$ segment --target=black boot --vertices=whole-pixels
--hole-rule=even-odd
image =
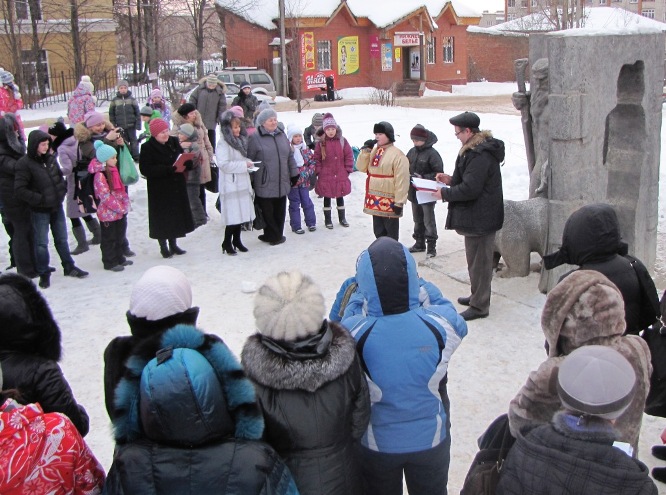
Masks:
[[[436,257],[437,254],[436,249],[436,240],[433,240],[429,239],[425,242],[427,242],[427,247],[426,256],[427,258],[431,258]]]
[[[186,254],[186,251],[177,246],[177,241],[174,237],[173,239],[169,239],[169,248],[172,254],[178,255],[182,255]]]
[[[657,467],[652,469],[652,475],[654,479],[662,483],[666,483],[666,467]]]
[[[238,255],[236,251],[232,245],[232,238],[234,227],[232,226],[226,226],[224,239],[222,245],[222,252],[232,256]]]
[[[333,229],[333,224],[331,218],[331,208],[329,207],[325,207],[323,208],[324,212],[325,222],[325,227],[328,229]]]
[[[422,252],[426,251],[426,249],[425,240],[423,239],[416,238],[416,241],[414,245],[409,248],[409,252],[414,253]]]
[[[166,239],[159,239],[158,241],[160,248],[160,252],[163,258],[171,258],[173,255],[167,245],[167,243]]]
[[[50,280],[51,272],[47,272],[47,273],[39,275],[39,287],[43,289],[49,288],[50,286]]]
[[[241,239],[241,225],[235,225],[234,228],[232,239],[232,244],[238,251],[243,252],[248,252],[248,249],[242,244]]]
[[[343,206],[338,206],[337,208],[338,212],[339,222],[343,227],[349,227],[349,224],[346,219],[345,214],[345,207]]]

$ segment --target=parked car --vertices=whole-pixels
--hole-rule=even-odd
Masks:
[[[270,75],[265,70],[254,67],[232,67],[217,72],[217,77],[226,84],[233,83],[240,85],[244,80],[251,84],[253,93],[257,94],[262,93],[272,97],[277,95],[274,82]]]
[[[179,89],[180,99],[180,103],[181,105],[189,101],[190,95],[199,84],[196,82],[191,82]],[[225,95],[227,102],[227,106],[230,107],[234,98],[238,95],[240,88],[236,83],[225,83],[227,89]],[[265,100],[271,105],[275,105],[274,98],[258,90],[251,90],[261,104]]]

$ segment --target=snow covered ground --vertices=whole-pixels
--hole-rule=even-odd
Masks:
[[[179,242],[188,254],[167,260],[161,258],[156,241],[148,239],[146,186],[143,180],[129,189],[134,211],[130,213],[128,236],[133,250],[137,252],[134,265],[119,274],[103,270],[98,246],[75,258],[80,267],[92,273],[86,280],[64,278],[54,249],[51,264],[59,268],[45,293],[63,333],[63,368],[78,401],[86,407],[91,417],[91,430],[86,440],[107,470],[111,463],[114,445],[103,399],[103,350],[114,336],[129,334],[125,317],[132,285],[147,268],[164,263],[185,271],[193,286],[195,304],[201,308],[199,326],[207,332],[219,334],[238,355],[246,338],[254,332],[252,294],[241,291],[243,285],[259,286],[267,276],[282,270],[299,269],[313,277],[330,305],[341,282],[354,272],[356,256],[374,240],[371,217],[361,212],[365,175],[357,172],[351,175],[353,190],[346,200],[349,229],[336,225],[332,231],[323,228],[322,201],[314,198],[320,226],[316,232],[297,235],[286,229],[287,243],[272,248],[258,241],[256,233],[244,233],[244,241],[250,252],[231,257],[223,254],[220,248],[224,227],[214,206],[214,195],[208,195],[209,223]],[[509,403],[528,375],[545,357],[539,319],[545,297],[537,291],[538,276],[534,274],[526,278],[494,280],[490,318],[470,322],[468,335],[454,355],[449,368],[449,392],[452,408],[452,446],[449,491],[457,494],[476,450],[476,440],[493,418],[506,411]],[[451,174],[459,144],[447,119],[459,112],[366,105],[351,105],[331,109],[350,144],[358,146],[371,137],[373,124],[384,119],[394,124],[398,145],[405,153],[411,146],[409,131],[418,122],[439,135],[436,147],[444,159],[445,171]],[[456,233],[444,230],[445,205],[436,206],[440,238],[435,263],[420,263],[420,275],[437,284],[451,301],[469,292],[462,239]],[[528,177],[520,118],[512,115],[481,114],[481,128],[490,130],[506,143],[507,159],[502,170],[505,198],[516,200],[527,198]],[[639,457],[651,467],[660,462],[650,456],[649,447],[657,442],[666,421],[645,415]],[[309,125],[314,110],[305,113],[281,112],[278,118],[286,124]],[[411,246],[412,223],[408,208],[406,217],[401,220],[400,241]],[[23,113],[25,120],[56,117],[64,112],[58,109]],[[487,94],[498,89],[493,84],[468,85],[467,94]],[[0,233],[0,266],[8,265],[5,231]],[[663,237],[666,205],[662,199],[659,206],[659,234]],[[417,262],[424,262],[424,254],[417,254]],[[660,256],[657,269],[664,272]]]

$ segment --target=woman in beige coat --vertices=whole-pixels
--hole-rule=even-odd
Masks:
[[[632,335],[623,336],[626,327],[623,298],[617,287],[598,271],[579,270],[571,273],[552,289],[547,298],[542,314],[541,322],[546,341],[548,357],[537,370],[531,372],[526,383],[511,402],[509,412],[510,429],[514,437],[523,426],[534,424],[548,424],[561,405],[556,386],[558,367],[565,357],[574,350],[585,345],[606,345],[620,352],[631,364],[636,374],[637,386],[635,396],[626,411],[616,420],[615,427],[620,434],[619,440],[631,444],[636,455],[641,424],[652,371],[649,350],[645,341],[640,337]]]

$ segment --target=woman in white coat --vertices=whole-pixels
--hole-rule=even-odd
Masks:
[[[247,133],[242,121],[242,110],[239,118],[232,109],[223,114],[221,124],[221,134],[223,139],[219,140],[216,151],[217,164],[220,170],[219,186],[221,210],[221,215],[226,225],[224,239],[222,245],[223,252],[233,256],[237,254],[237,250],[243,252],[249,251],[241,242],[241,224],[252,221],[255,217],[252,188],[248,169],[253,167],[253,163],[247,157]]]

